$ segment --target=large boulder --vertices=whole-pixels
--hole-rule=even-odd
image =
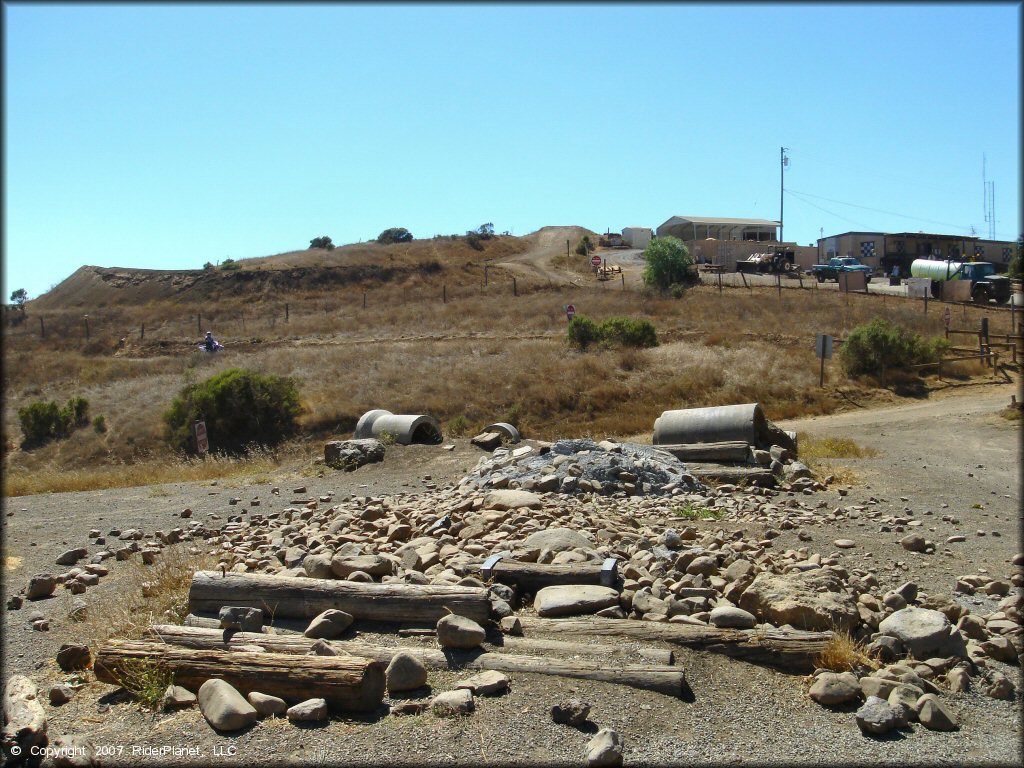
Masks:
[[[468,650],[476,648],[484,641],[486,634],[485,629],[471,619],[454,614],[450,614],[439,619],[436,626],[437,640],[442,647]]]
[[[593,542],[585,533],[563,528],[548,528],[550,529],[535,532],[526,538],[523,544],[526,548],[533,548],[541,550],[548,549],[554,552],[577,548],[591,549],[595,546]]]
[[[508,510],[524,508],[539,509],[543,503],[540,496],[528,491],[507,489],[497,489],[487,493],[483,500],[483,508],[497,510]]]
[[[852,631],[860,619],[853,596],[844,590],[844,581],[834,572],[826,568],[784,574],[760,573],[739,598],[739,607],[752,613],[762,620],[776,625],[789,624],[797,628],[814,631],[823,631],[833,629]]]
[[[333,639],[344,633],[352,624],[354,620],[353,616],[338,609],[327,609],[314,618],[303,633],[305,637],[316,639]]]
[[[857,677],[851,672],[836,673],[832,672],[824,672],[816,676],[808,692],[811,699],[823,705],[831,705],[842,704],[860,698],[861,690]]]
[[[963,638],[958,631],[954,631],[947,616],[940,611],[910,606],[893,613],[880,622],[878,630],[881,634],[898,638],[906,649],[918,659],[927,659],[933,657],[963,656],[966,652]]]
[[[325,444],[325,463],[333,468],[351,471],[364,465],[383,461],[385,454],[385,447],[380,441],[374,438],[365,438],[340,441],[332,441]]]
[[[213,728],[224,731],[238,730],[256,721],[259,717],[256,709],[243,697],[240,692],[224,680],[212,678],[203,683],[200,687],[197,696],[201,712]]]
[[[425,685],[428,679],[428,671],[421,661],[410,653],[404,651],[398,653],[392,658],[385,671],[387,690],[391,693],[414,690]]]
[[[602,609],[617,605],[619,601],[618,592],[611,588],[593,585],[563,585],[545,587],[537,592],[534,603],[537,614],[542,618],[586,614],[592,614]]]
[[[378,555],[351,555],[347,556],[339,552],[331,560],[331,570],[338,578],[346,579],[356,572],[362,572],[374,577],[393,574],[394,562]]]

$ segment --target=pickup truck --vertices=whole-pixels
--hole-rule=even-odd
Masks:
[[[852,257],[831,258],[827,264],[820,264],[812,265],[810,272],[821,283],[830,280],[838,281],[839,272],[861,272],[865,273],[866,282],[870,282],[872,270],[870,266],[861,264],[858,260]]]

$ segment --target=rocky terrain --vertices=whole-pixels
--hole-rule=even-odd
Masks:
[[[526,442],[485,451],[462,439],[439,446],[385,446],[383,461],[345,472],[322,464],[315,477],[286,472],[269,482],[229,488],[216,484],[5,499],[5,684],[10,706],[3,749],[48,742],[83,764],[185,763],[458,764],[662,764],[702,762],[1019,763],[1022,570],[1018,509],[1019,429],[997,415],[1013,388],[991,387],[982,397],[951,398],[919,407],[827,417],[799,427],[817,434],[852,434],[879,452],[875,459],[847,460],[861,480],[845,486],[814,476],[781,450],[771,452],[788,476],[777,489],[706,484],[658,448],[613,441]],[[149,710],[101,678],[111,652],[82,642],[76,631],[100,596],[131,586],[127,568],[154,566],[173,553],[208,559],[207,586],[239,588],[228,602],[205,602],[194,584],[186,624],[195,641],[259,670],[290,652],[295,672],[364,657],[361,686],[380,685],[378,704],[359,711],[301,691],[277,697],[272,676],[173,687]],[[265,583],[343,591],[348,609],[313,609],[305,597],[261,611],[254,595]],[[421,620],[387,621],[391,596],[417,595]],[[467,609],[436,612],[430,596],[466,600]],[[956,431],[970,431],[971,451],[952,449]],[[943,446],[919,460],[913,446]]]

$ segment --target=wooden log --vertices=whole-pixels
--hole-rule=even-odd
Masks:
[[[400,651],[409,652],[430,669],[478,669],[542,674],[620,684],[675,696],[685,696],[689,691],[683,670],[675,666],[649,665],[625,665],[610,667],[606,662],[545,658],[534,656],[493,653],[482,650],[467,651],[443,650],[419,646],[407,647],[378,646],[356,641],[323,641],[337,651],[376,660],[385,666]],[[307,654],[316,641],[297,635],[276,636],[259,633],[229,632],[173,625],[157,625],[146,630],[143,637],[172,645],[224,653],[237,646],[255,644],[265,648],[272,654]]]
[[[682,461],[699,462],[740,462],[745,463],[750,460],[750,445],[745,441],[724,441],[722,442],[658,445],[657,448],[671,454]]]
[[[528,651],[548,651],[557,653],[577,655],[626,655],[635,656],[648,663],[671,666],[675,663],[673,650],[649,647],[635,647],[631,644],[583,643],[547,639],[519,637],[511,635],[503,635],[500,644],[491,644],[495,650]],[[305,628],[306,624],[287,620],[272,627],[264,627],[263,633],[273,635],[301,635]],[[184,626],[189,627],[220,630],[218,618],[188,614],[183,621]],[[431,629],[399,629],[398,634],[402,637],[434,636],[436,631]]]
[[[731,483],[735,484],[744,483],[765,487],[773,487],[776,483],[775,478],[768,469],[752,467],[703,466],[701,467],[688,467],[689,471],[699,480],[706,480],[723,483]]]
[[[339,580],[201,571],[194,574],[189,594],[189,607],[192,612],[216,612],[223,606],[257,607],[263,609],[268,621],[276,618],[311,619],[328,609],[340,609],[359,619],[426,624],[432,624],[450,612],[470,618],[482,624],[489,620],[490,604],[486,588],[430,585],[361,583]]]
[[[212,678],[223,679],[244,694],[256,691],[294,702],[323,697],[332,707],[348,711],[369,711],[380,705],[385,691],[385,665],[376,660],[348,655],[330,656],[299,656],[272,651],[265,653],[234,651],[222,646],[192,647],[164,642],[114,640],[101,647],[94,663],[94,671],[99,682],[121,685],[134,664],[144,662],[164,666],[173,673],[175,683],[193,691]],[[254,633],[235,633],[260,640],[259,645],[270,636]],[[188,631],[210,633],[211,630],[191,629]],[[213,630],[214,637],[223,634]]]
[[[605,643],[577,643],[566,641],[505,635],[501,644],[494,647],[500,650],[505,649],[513,651],[542,651],[568,655],[609,655],[618,656],[625,655],[639,659],[652,664],[671,666],[675,664],[675,656],[672,650],[649,647],[632,647],[628,645],[616,645]]]
[[[546,586],[585,584],[613,586],[617,573],[614,559],[609,570],[600,563],[589,562],[565,564],[544,564],[525,562],[502,558],[488,568],[489,559],[475,569],[484,577],[514,587],[525,592],[533,593]]]
[[[591,637],[619,637],[645,641],[663,641],[675,645],[719,653],[751,662],[793,671],[811,671],[814,667],[814,659],[834,636],[831,632],[811,632],[772,630],[741,630],[625,619],[545,619],[534,617],[519,617],[524,629],[544,633]]]
[[[30,679],[21,675],[13,675],[5,687],[3,697],[3,712],[5,723],[2,733],[2,741],[3,755],[13,766],[31,758],[30,751],[32,747],[45,747],[48,742],[47,729],[47,720],[44,708],[38,699],[38,689]],[[20,750],[20,755],[14,754]]]

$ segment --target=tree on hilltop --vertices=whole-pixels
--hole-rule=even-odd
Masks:
[[[389,244],[409,242],[413,240],[413,235],[406,229],[402,227],[390,228],[382,232],[377,238],[377,243],[386,245]]]
[[[310,249],[321,249],[332,250],[336,247],[329,236],[314,237],[310,242]]]

